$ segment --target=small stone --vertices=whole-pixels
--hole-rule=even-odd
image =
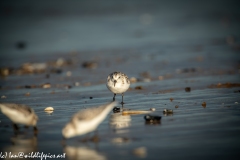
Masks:
[[[158,78],[159,80],[163,80],[164,78],[164,76],[159,76]]]
[[[46,83],[42,85],[43,86],[41,87],[46,89],[47,88],[51,88],[51,84],[50,83]]]
[[[50,72],[52,73],[61,74],[62,72],[62,70],[60,69],[51,69]]]
[[[133,151],[133,154],[137,156],[137,157],[144,158],[147,156],[147,152],[146,147],[137,147],[139,148],[135,148]]]
[[[91,86],[91,82],[86,82],[82,85],[87,86]]]
[[[50,78],[50,74],[46,74],[45,77],[46,78]]]
[[[71,71],[67,71],[66,74],[69,78],[72,74],[72,72]]]
[[[91,99],[93,99],[93,97],[88,97]]]
[[[31,88],[33,87],[29,85],[25,85],[25,88]]]
[[[144,77],[143,82],[151,82],[151,79],[149,78],[145,78]]]
[[[132,77],[129,79],[131,83],[136,83],[137,82],[137,78],[133,77]]]
[[[238,104],[238,102],[235,102],[235,104]]]
[[[75,86],[79,86],[81,84],[79,82],[75,82]]]
[[[26,96],[30,96],[30,93],[28,92],[24,95]]]
[[[176,105],[175,108],[178,108],[180,106]]]
[[[0,71],[0,75],[3,76],[7,76],[11,73],[10,72],[8,68],[1,68]]]
[[[4,95],[0,97],[3,99],[8,98]]]
[[[171,96],[170,101],[172,102],[174,100]]]
[[[138,90],[142,90],[144,88],[141,86],[136,86],[135,89]]]
[[[190,87],[186,87],[185,90],[186,92],[190,92],[191,90],[191,88]]]
[[[206,102],[202,102],[202,105],[205,109],[206,106]]]
[[[22,41],[20,41],[16,43],[16,47],[19,49],[24,49],[26,46],[26,42]]]
[[[65,89],[69,89],[73,87],[70,85],[65,85]]]
[[[94,69],[97,68],[98,64],[95,62],[84,62],[82,65],[83,69],[84,68]]]
[[[61,58],[58,58],[56,61],[56,65],[59,66],[63,66],[65,62],[65,59]]]

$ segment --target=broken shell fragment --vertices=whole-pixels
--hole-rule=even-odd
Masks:
[[[54,108],[52,107],[48,107],[43,110],[45,111],[54,111]]]

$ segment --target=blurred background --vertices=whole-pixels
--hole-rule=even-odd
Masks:
[[[66,1],[62,0],[44,1],[24,1],[2,0],[0,3],[0,19],[1,23],[0,28],[0,49],[1,59],[13,56],[27,56],[37,54],[65,53],[75,51],[94,51],[114,49],[139,48],[151,46],[161,46],[163,47],[175,45],[202,45],[208,43],[225,43],[226,41],[231,44],[239,42],[240,30],[240,13],[238,0],[204,0],[200,1],[194,0],[184,0],[180,1],[174,0],[158,0],[152,1],[140,0],[126,1],[128,0],[116,1],[107,0],[101,1],[96,0],[84,1]],[[7,63],[2,60],[1,63]]]

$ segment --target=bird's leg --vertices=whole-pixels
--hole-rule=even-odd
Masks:
[[[115,101],[115,98],[116,94],[114,94],[113,101]]]
[[[67,146],[66,145],[66,139],[67,138],[63,137],[62,138],[61,142],[60,142],[63,147]]]
[[[34,135],[37,135],[38,134],[38,130],[36,126],[33,127]]]
[[[122,100],[121,104],[123,105],[124,104],[123,99],[124,94],[122,92]]]
[[[18,124],[13,123],[13,127],[14,131],[18,131],[19,129],[20,128],[16,125]]]

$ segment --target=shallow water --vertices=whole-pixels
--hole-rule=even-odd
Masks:
[[[4,45],[0,47],[0,67],[11,67],[18,70],[22,64],[27,62],[48,64],[61,58],[72,61],[70,65],[56,67],[63,72],[60,73],[50,72],[54,67],[50,65],[44,73],[20,74],[11,74],[0,78],[0,96],[7,96],[0,100],[2,102],[22,103],[32,107],[39,117],[38,126],[39,131],[37,138],[33,136],[32,128],[25,129],[22,125],[19,135],[14,135],[10,120],[1,113],[0,118],[0,151],[20,152],[24,148],[25,153],[36,152],[54,155],[66,153],[66,159],[123,159],[138,159],[142,158],[151,159],[237,159],[240,146],[240,127],[239,64],[240,60],[239,47],[239,29],[240,24],[237,18],[239,12],[234,5],[226,6],[227,2],[217,6],[212,3],[200,3],[198,7],[187,7],[182,4],[164,4],[168,6],[173,5],[171,9],[158,9],[162,4],[157,2],[144,4],[141,0],[136,10],[135,3],[128,5],[124,3],[115,5],[111,3],[99,5],[95,3],[92,10],[86,7],[89,3],[83,4],[82,10],[66,6],[62,3],[54,7],[48,3],[27,5],[36,9],[22,12],[22,6],[15,7],[8,17],[5,15],[0,18],[6,23],[1,29],[4,33],[5,40],[1,37],[1,41]],[[67,140],[64,147],[61,142],[62,138],[61,130],[75,112],[88,107],[101,105],[111,101],[113,96],[107,89],[105,85],[107,75],[115,70],[124,72],[130,77],[137,77],[137,82],[131,84],[131,88],[124,96],[124,108],[135,110],[148,110],[153,107],[157,110],[152,114],[162,116],[161,122],[157,124],[145,124],[144,114],[140,115],[122,116],[111,112],[99,126],[96,134],[100,139],[98,143],[90,141],[82,142],[87,135],[80,136]],[[24,34],[27,42],[27,49],[17,50],[13,44],[21,39]],[[150,25],[140,19],[146,12],[155,17]],[[83,62],[97,62],[97,67],[93,69],[82,67]],[[146,152],[141,154],[133,154],[134,149],[145,146]],[[166,108],[173,109],[173,115],[165,115],[161,112]],[[8,28],[6,24],[12,24],[17,19],[22,22],[18,27],[14,26]],[[51,106],[56,110],[51,114],[45,113],[44,108]],[[235,36],[235,41],[230,44],[226,40],[229,35]],[[46,83],[50,83],[51,87],[45,89],[40,86]],[[185,91],[185,87],[191,87],[190,93]],[[118,94],[116,98],[120,103],[122,97]],[[46,12],[56,8],[55,12]],[[33,13],[32,17],[25,13]],[[23,28],[31,23],[31,27]],[[134,88],[141,85],[140,90]],[[43,26],[41,31],[38,30],[41,25]],[[206,101],[206,107],[201,106]],[[128,6],[126,10],[122,11],[124,7]],[[226,83],[233,84],[226,87]],[[151,7],[145,9],[145,5]],[[204,8],[204,12],[200,12]]]

